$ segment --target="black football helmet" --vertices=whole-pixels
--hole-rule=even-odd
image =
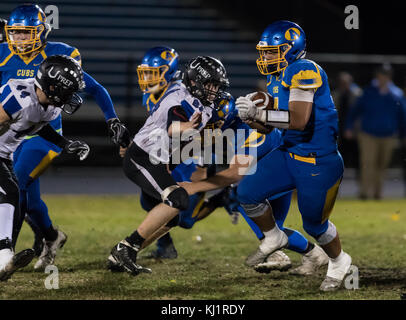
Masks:
[[[187,63],[184,74],[183,81],[188,90],[192,95],[200,100],[203,105],[208,106],[212,104],[215,101],[221,98],[224,94],[225,90],[229,85],[229,81],[227,77],[226,71],[222,63],[218,59],[208,56],[198,56]],[[213,90],[213,87],[218,87],[218,90]]]
[[[6,23],[7,25],[7,20],[0,18],[0,43],[4,42],[6,41],[5,28]]]
[[[84,89],[85,85],[83,78],[83,72],[79,63],[74,59],[65,55],[54,55],[46,58],[41,64],[35,78],[35,83],[45,94],[53,106],[60,107],[65,113],[72,114],[77,111],[83,102],[82,98],[76,92]]]

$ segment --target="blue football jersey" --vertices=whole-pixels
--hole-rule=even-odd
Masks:
[[[274,97],[274,105],[277,109],[284,110],[288,110],[290,89],[294,88],[305,89],[315,89],[312,111],[309,121],[303,131],[295,130],[282,130],[282,142],[281,149],[302,156],[322,156],[337,151],[338,117],[330,92],[327,75],[323,69],[313,61],[305,59],[299,59],[291,64],[278,76],[268,76],[267,86],[268,92]]]
[[[24,79],[36,77],[35,76],[40,64],[49,56],[54,55],[68,55],[75,59],[81,63],[81,57],[79,51],[75,48],[61,42],[47,42],[44,48],[36,55],[28,59],[23,59],[19,56],[12,53],[9,48],[7,43],[0,44],[0,62],[1,84],[2,85],[6,83],[11,79]],[[50,123],[55,130],[61,131],[62,127],[62,118],[61,115]]]

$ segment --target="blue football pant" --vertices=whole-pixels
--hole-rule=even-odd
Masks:
[[[263,157],[257,164],[257,173],[253,175],[248,175],[243,178],[239,185],[237,190],[239,201],[243,204],[256,204],[263,203],[265,199],[274,199],[283,193],[291,190],[296,189],[298,198],[298,205],[302,218],[304,230],[310,235],[316,239],[328,229],[328,220],[333,208],[341,181],[344,168],[341,156],[338,152],[323,157],[313,158],[300,157],[278,149]],[[256,188],[259,184],[262,188]]]
[[[39,176],[47,169],[54,159],[61,153],[59,148],[40,137],[35,137],[24,141],[17,149],[14,154],[14,169],[19,183],[20,193],[20,203],[22,212],[24,217],[24,212],[28,214],[32,221],[43,231],[49,228],[52,224],[51,220],[48,213],[48,209],[41,197]]]

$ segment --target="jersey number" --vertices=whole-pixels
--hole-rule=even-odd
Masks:
[[[25,98],[30,95],[30,93],[26,91],[22,91],[23,90],[27,88],[27,87],[22,85],[18,85],[16,89],[20,91],[21,91],[20,98],[21,96],[21,98]]]

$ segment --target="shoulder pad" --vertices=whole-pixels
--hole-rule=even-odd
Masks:
[[[282,85],[290,89],[294,88],[305,89],[314,89],[320,87],[323,83],[320,71],[320,67],[314,62],[310,60],[304,59],[300,59],[289,65],[284,71],[282,79]]]

